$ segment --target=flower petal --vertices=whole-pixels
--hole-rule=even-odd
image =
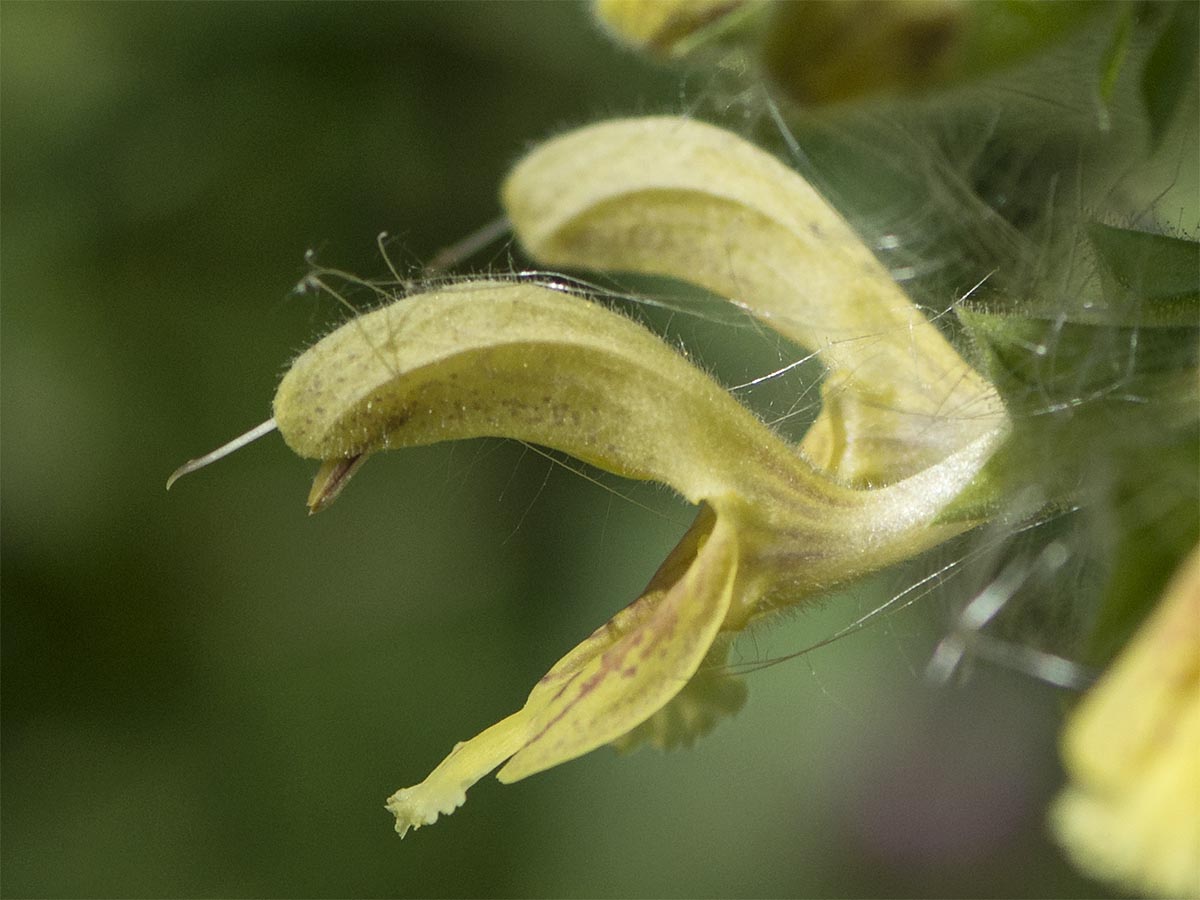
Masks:
[[[609,122],[568,133],[535,149],[514,169],[503,189],[504,201],[518,237],[532,255],[547,264],[663,274],[687,280],[730,299],[799,345],[817,350],[835,378],[836,390],[853,396],[852,406],[870,413],[845,417],[835,427],[847,430],[846,446],[889,448],[825,460],[831,471],[849,482],[863,483],[884,473],[889,481],[914,473],[997,427],[1004,413],[993,387],[966,364],[842,219],[798,174],[741,138],[715,127],[682,118],[651,117]],[[831,425],[822,416],[811,438],[827,450]]]
[[[536,685],[522,709],[468,741],[459,744],[421,784],[397,791],[387,802],[401,836],[453,811],[464,802],[466,789],[511,756],[497,777],[509,783],[579,756],[623,736],[658,711],[690,681],[706,655],[729,609],[738,557],[734,528],[721,524],[707,506],[640,597],[563,658]]]
[[[734,528],[705,509],[681,545],[673,552],[640,599],[625,609],[545,676],[530,695],[525,710],[536,710],[536,728],[527,745],[497,774],[501,781],[512,782],[579,756],[625,735],[667,704],[693,677],[707,654],[729,610],[738,561],[738,550]]]
[[[1114,880],[1139,892],[1164,896],[1200,896],[1200,546],[1180,566],[1155,610],[1106,674],[1075,710],[1064,733],[1063,756],[1072,781],[1050,811],[1053,830],[1078,865],[1093,876]]]
[[[731,638],[722,634],[717,638],[697,672],[677,695],[643,723],[612,743],[620,752],[630,752],[645,743],[661,751],[691,746],[696,739],[710,733],[721,719],[734,715],[744,706],[748,696],[748,688],[744,680],[729,673],[725,667],[732,642]]]
[[[789,447],[706,375],[644,328],[597,304],[529,283],[480,281],[409,297],[351,320],[302,354],[282,380],[274,402],[275,422],[288,445],[300,455],[328,461],[360,456],[376,450],[482,436],[511,437],[552,447],[622,476],[666,482],[693,503],[734,490],[752,490],[750,482],[768,472],[780,477],[817,479]],[[319,501],[328,479],[326,466],[314,490]]]

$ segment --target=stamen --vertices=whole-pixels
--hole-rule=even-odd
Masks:
[[[188,461],[173,472],[167,480],[166,485],[167,491],[181,477],[204,467],[230,454],[276,429],[276,423],[273,417],[205,455]]]

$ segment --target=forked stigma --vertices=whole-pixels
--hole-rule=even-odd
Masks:
[[[204,467],[230,454],[276,429],[275,418],[271,418],[203,456],[187,461],[170,475],[166,483],[167,491],[181,477]]]

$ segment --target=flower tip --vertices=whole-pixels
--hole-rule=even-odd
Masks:
[[[439,796],[432,795],[423,785],[400,789],[387,800],[386,807],[395,817],[395,830],[402,839],[410,829],[414,830],[437,821],[439,815],[448,815],[463,804],[466,798],[465,789]]]
[[[338,458],[323,461],[315,477],[306,502],[310,516],[328,507],[339,495],[349,480],[367,458],[367,454],[360,454],[346,458]]]

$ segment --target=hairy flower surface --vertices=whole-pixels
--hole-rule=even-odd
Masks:
[[[650,118],[611,122],[572,132],[537,149],[517,166],[504,188],[505,206],[525,250],[547,265],[657,273],[686,279],[729,299],[784,336],[819,353],[828,370],[822,414],[799,447],[782,440],[708,376],[643,327],[601,305],[552,285],[500,280],[468,282],[403,299],[350,321],[297,358],[275,398],[275,423],[296,453],[324,461],[309,499],[314,510],[331,500],[363,458],[378,450],[486,435],[515,438],[557,449],[620,476],[664,482],[700,508],[695,522],[639,597],[560,660],[535,686],[521,709],[455,749],[421,784],[398,791],[387,801],[401,835],[457,808],[474,782],[499,765],[501,781],[515,781],[611,743],[669,746],[689,741],[743,703],[744,685],[706,670],[723,661],[731,636],[759,617],[940,543],[974,523],[938,517],[977,474],[1007,433],[1006,416],[991,384],[969,368],[829,205],[794,172],[733,134],[683,118]]]

